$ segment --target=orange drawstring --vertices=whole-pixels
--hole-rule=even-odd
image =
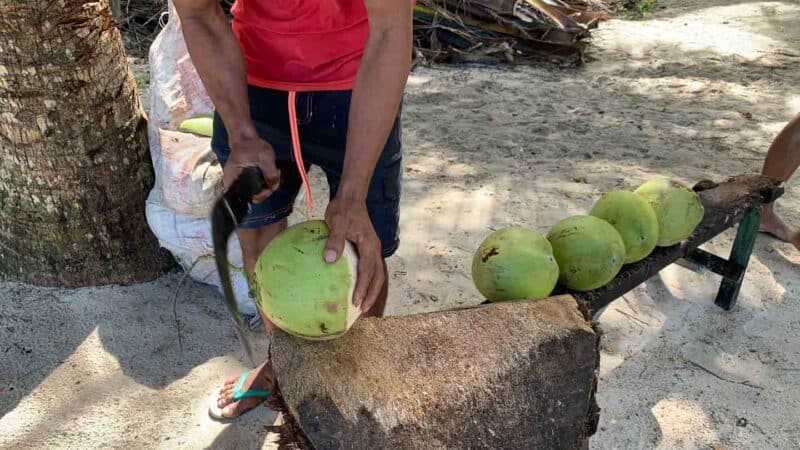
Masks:
[[[305,189],[306,196],[309,213],[313,210],[313,200],[309,180],[304,165],[301,149],[296,110],[296,91],[289,91],[288,96],[288,103],[289,121],[291,134],[293,155]]]

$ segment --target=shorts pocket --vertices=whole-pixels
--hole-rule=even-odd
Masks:
[[[402,159],[398,159],[397,161],[392,163],[387,169],[383,178],[383,195],[385,200],[392,201],[398,201],[401,195],[402,185]]]

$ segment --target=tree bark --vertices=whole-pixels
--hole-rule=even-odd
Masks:
[[[311,446],[317,449],[401,449],[432,448],[583,449],[596,428],[599,413],[594,398],[597,381],[599,335],[580,304],[569,295],[538,301],[503,302],[470,309],[397,317],[360,319],[343,338],[325,342],[307,342],[277,331],[273,336],[271,353],[284,410],[297,423]]]
[[[61,0],[21,2],[12,0],[0,0],[0,184],[0,275],[9,279],[47,285],[76,286],[107,284],[127,284],[155,278],[168,266],[170,259],[159,247],[146,224],[144,209],[146,196],[154,180],[146,138],[146,121],[122,45],[121,37],[115,26],[107,1]]]

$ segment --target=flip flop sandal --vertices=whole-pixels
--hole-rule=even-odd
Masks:
[[[262,398],[266,400],[271,394],[269,390],[263,390],[253,389],[245,391],[242,391],[242,387],[247,377],[253,370],[248,370],[243,373],[238,380],[233,390],[232,403],[245,398]],[[214,419],[222,421],[227,421],[235,419],[255,408],[254,407],[243,412],[235,416],[223,416],[223,408],[218,408],[219,392],[216,393],[211,395],[209,399],[209,415]]]

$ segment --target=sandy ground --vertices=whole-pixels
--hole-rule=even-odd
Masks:
[[[656,173],[691,181],[758,171],[772,137],[800,108],[800,4],[796,2],[704,1],[660,1],[666,8],[640,21],[609,21],[595,37],[589,63],[580,69],[536,68],[417,68],[410,78],[405,105],[406,174],[401,219],[403,246],[390,262],[391,314],[407,314],[479,303],[479,298],[468,276],[472,252],[491,229],[522,224],[543,231],[566,215],[584,213],[604,190],[633,187]],[[246,366],[218,295],[211,288],[189,282],[178,294],[175,312],[180,323],[180,344],[171,299],[181,275],[170,275],[139,286],[69,290],[45,289],[10,283],[0,285],[0,448],[142,448],[261,448],[274,446],[264,428],[276,418],[262,407],[237,424],[221,425],[207,419],[205,398],[223,376],[235,375]],[[608,307],[599,318],[604,333],[598,401],[603,409],[599,431],[591,441],[592,448],[699,448],[784,449],[800,447],[800,253],[788,245],[760,235],[736,310],[726,313],[712,305],[719,278],[672,266]],[[800,183],[794,181],[778,209],[790,221],[800,225]],[[728,231],[706,247],[724,256],[734,236]],[[323,183],[314,171],[316,197],[325,197]]]

